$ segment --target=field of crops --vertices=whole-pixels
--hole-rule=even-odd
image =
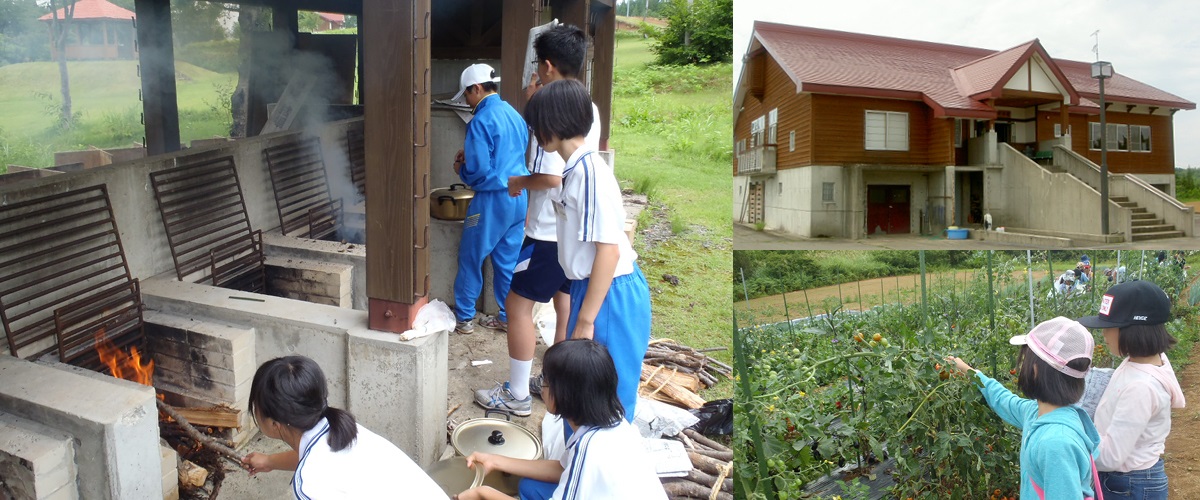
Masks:
[[[735,426],[739,490],[745,498],[802,498],[807,497],[1004,499],[1018,496],[1020,431],[1003,423],[988,407],[972,381],[943,367],[945,356],[958,356],[1017,392],[1015,382],[1017,348],[1008,344],[1009,337],[1026,333],[1032,324],[1058,316],[1073,318],[1094,314],[1109,282],[1098,272],[1090,287],[1069,295],[1052,293],[1050,279],[1028,280],[1026,270],[1045,269],[1047,262],[1025,257],[987,255],[986,263],[974,271],[970,279],[943,280],[907,295],[911,300],[882,303],[863,310],[850,310],[836,296],[814,304],[793,304],[790,312],[804,311],[805,318],[782,322],[777,311],[737,311],[735,339],[740,369]],[[1176,299],[1168,330],[1181,341],[1169,354],[1179,371],[1196,337],[1198,293],[1193,297],[1183,268],[1167,264],[1140,264],[1126,277],[1154,281]],[[1120,360],[1105,351],[1103,340],[1098,331],[1093,367],[1113,367]]]

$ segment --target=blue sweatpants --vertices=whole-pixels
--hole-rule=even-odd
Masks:
[[[554,492],[557,487],[557,483],[552,483],[526,478],[522,478],[519,482],[519,500],[550,500]]]
[[[500,310],[498,317],[502,321],[508,322],[504,306],[523,238],[527,204],[527,194],[523,192],[519,197],[510,197],[506,190],[491,191],[477,191],[469,206],[463,229],[458,256],[458,269],[454,284],[455,315],[458,321],[469,321],[476,316],[475,305],[482,288],[482,267],[484,259],[490,255],[493,269],[493,287]]]
[[[614,362],[618,378],[618,396],[624,408],[626,421],[633,422],[638,389],[642,368],[642,362],[648,346],[651,328],[651,313],[648,283],[635,262],[633,272],[623,276],[615,277],[594,322],[594,340],[607,348]],[[567,329],[568,339],[573,335],[580,308],[585,298],[589,279],[571,281],[571,306]],[[569,438],[571,433],[569,426],[563,425],[566,430],[565,438]]]

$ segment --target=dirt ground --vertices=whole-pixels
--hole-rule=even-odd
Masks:
[[[1172,414],[1172,428],[1170,436],[1166,443],[1166,451],[1164,456],[1166,472],[1169,479],[1171,496],[1175,498],[1200,498],[1200,474],[1195,474],[1194,469],[1200,468],[1200,363],[1192,363],[1180,373],[1179,380],[1187,402],[1187,408],[1174,410]],[[1196,344],[1191,360],[1200,359],[1200,344]]]
[[[470,419],[484,416],[484,409],[474,402],[474,391],[491,387],[506,380],[509,375],[507,340],[505,333],[476,326],[474,334],[463,335],[450,332],[448,359],[448,422],[460,423]],[[545,408],[540,399],[534,396],[532,414],[528,417],[512,417],[513,421],[522,424],[540,438],[541,421],[545,413]],[[541,370],[541,359],[547,347],[539,339],[536,347],[532,374],[537,375]],[[490,364],[473,366],[472,361],[491,360]],[[447,458],[454,450],[447,445]],[[495,418],[505,418],[493,413]]]

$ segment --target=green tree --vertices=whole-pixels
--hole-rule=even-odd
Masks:
[[[0,65],[40,60],[48,60],[50,56],[50,46],[47,40],[47,27],[44,22],[38,21],[39,17],[48,12],[46,8],[39,5],[36,0],[0,0]]]
[[[197,0],[183,0],[172,2],[172,25],[175,46],[179,47],[193,43],[226,39],[225,29],[220,23],[220,18],[229,8],[222,3]]]
[[[311,33],[317,30],[322,21],[316,12],[308,11],[300,11],[298,17],[299,32],[304,32]]]
[[[657,55],[658,63],[670,65],[697,64],[708,64],[731,61],[732,57],[732,0],[672,0],[665,6],[664,13],[669,25],[663,30],[651,29],[651,33],[656,40],[652,48]]]

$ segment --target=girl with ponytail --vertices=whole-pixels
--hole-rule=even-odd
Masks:
[[[243,464],[252,474],[277,470],[293,470],[292,489],[297,500],[355,498],[447,498],[442,490],[402,451],[384,438],[357,424],[351,413],[328,405],[328,392],[326,380],[319,366],[311,359],[300,355],[272,359],[258,368],[253,379],[249,399],[249,409],[264,436],[284,441],[292,450],[269,455],[253,452],[243,458]]]

